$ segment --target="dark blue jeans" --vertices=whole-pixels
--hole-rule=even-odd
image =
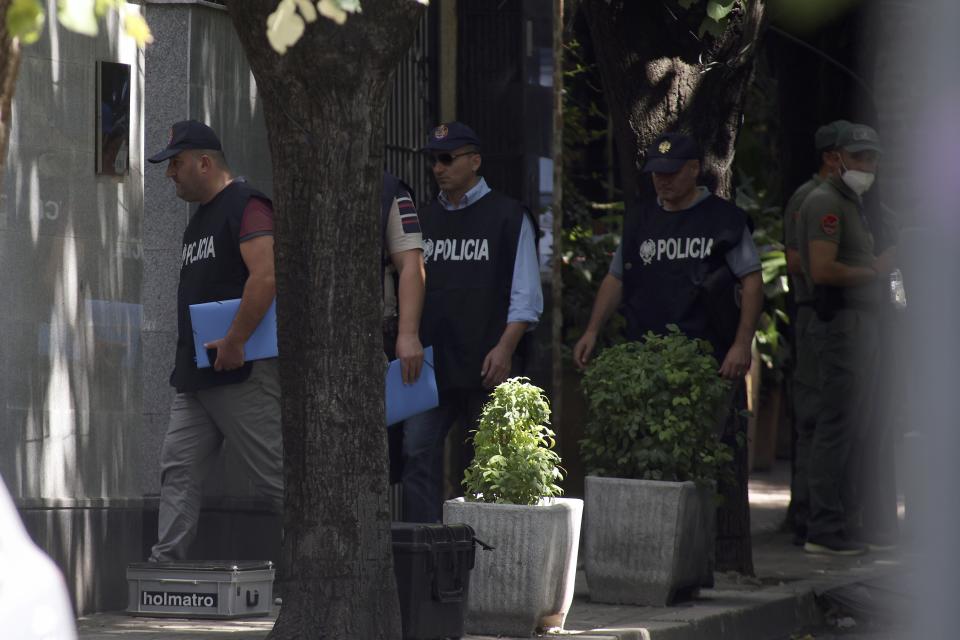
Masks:
[[[460,463],[451,470],[455,486],[459,487],[463,477],[463,473],[472,458],[472,446],[466,439],[475,428],[483,405],[489,397],[489,390],[446,390],[440,393],[440,404],[436,408],[406,420],[403,426],[403,467],[401,479],[403,490],[403,520],[409,522],[440,522],[442,518],[444,471],[444,447],[447,434],[455,423],[459,424],[455,451],[460,453]]]

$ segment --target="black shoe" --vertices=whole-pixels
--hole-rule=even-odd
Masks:
[[[808,553],[844,556],[857,556],[865,554],[868,550],[867,545],[857,541],[851,540],[839,533],[831,533],[808,537],[803,550]]]
[[[792,542],[794,546],[804,546],[807,538],[807,528],[805,523],[803,524],[794,524],[793,529],[794,534],[793,537]]]

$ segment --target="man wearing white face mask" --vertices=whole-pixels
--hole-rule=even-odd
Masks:
[[[805,551],[838,555],[863,554],[869,546],[850,537],[851,529],[859,526],[851,480],[857,475],[858,447],[869,425],[865,419],[879,343],[879,313],[882,295],[895,259],[893,248],[874,256],[874,240],[863,212],[862,195],[873,185],[880,154],[879,138],[874,130],[864,124],[847,124],[838,130],[836,150],[840,173],[827,179],[804,200],[797,229],[804,278],[814,293],[815,316],[808,329],[814,343],[818,365],[818,389],[821,401],[811,449],[808,481],[810,502]]]

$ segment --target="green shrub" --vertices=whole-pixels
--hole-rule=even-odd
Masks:
[[[720,443],[715,429],[729,398],[730,385],[718,375],[718,366],[708,342],[685,337],[675,325],[670,325],[666,336],[648,333],[643,342],[629,342],[605,349],[585,373],[582,386],[590,409],[581,450],[589,472],[601,476],[670,481],[692,481],[705,484],[727,475],[733,458],[730,448]]]
[[[496,387],[489,402],[484,406],[477,430],[473,432],[474,458],[463,479],[467,500],[484,502],[529,505],[536,504],[541,498],[559,496],[563,490],[555,483],[563,478],[559,457],[553,449],[555,444],[554,433],[548,428],[550,413],[549,403],[542,389],[531,384],[527,378],[510,378]]]

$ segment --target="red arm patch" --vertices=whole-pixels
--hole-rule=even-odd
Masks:
[[[835,235],[839,229],[839,219],[837,215],[833,214],[827,214],[822,217],[820,221],[820,225],[823,232],[828,235]]]

